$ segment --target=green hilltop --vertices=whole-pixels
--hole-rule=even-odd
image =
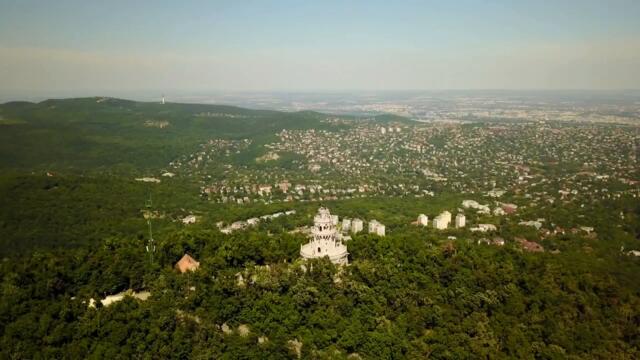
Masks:
[[[282,129],[332,128],[332,126],[323,122],[329,115],[311,111],[291,112],[246,109],[232,106],[195,104],[139,102],[114,98],[92,97],[91,98],[51,99],[37,103],[23,102],[11,102],[0,105],[0,168],[31,169],[106,169],[111,167],[138,170],[152,169],[164,166],[178,155],[193,150],[199,144],[213,137],[222,138],[249,138],[260,143],[260,139],[267,138]],[[394,116],[384,115],[376,119],[382,122],[409,120]]]

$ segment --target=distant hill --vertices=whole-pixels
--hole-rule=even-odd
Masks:
[[[172,103],[162,104],[101,97],[52,99],[38,103],[24,102],[11,102],[0,105],[0,168],[27,169],[108,169],[115,170],[136,169],[141,170],[163,166],[180,154],[193,150],[198,144],[211,138],[259,138],[272,135],[282,129],[331,128],[332,126],[322,121],[330,115],[310,111],[296,112],[284,112],[246,109],[232,106]],[[382,115],[376,121],[382,122],[407,120],[396,116]]]

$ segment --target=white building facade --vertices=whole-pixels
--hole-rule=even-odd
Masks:
[[[371,220],[368,225],[368,232],[372,234],[375,234],[379,236],[385,236],[386,231],[386,227],[382,224],[376,220]]]
[[[449,225],[451,221],[451,213],[447,211],[445,211],[440,214],[434,218],[433,223],[433,227],[440,230],[446,229]]]
[[[363,229],[363,221],[360,219],[356,219],[358,218],[354,219],[353,219],[351,223],[351,232],[353,233],[357,233],[362,231]]]
[[[345,232],[345,233],[350,231],[351,229],[351,219],[345,218],[343,218],[342,223],[342,231]]]

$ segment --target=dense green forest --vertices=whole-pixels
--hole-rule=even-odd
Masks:
[[[87,358],[359,359],[508,359],[640,359],[640,260],[620,250],[637,247],[640,230],[640,202],[630,195],[599,201],[585,208],[572,203],[548,205],[543,212],[533,207],[518,209],[520,219],[548,218],[566,229],[585,223],[597,229],[596,237],[567,231],[544,237],[503,217],[495,234],[507,240],[505,246],[478,245],[486,235],[459,228],[439,231],[410,224],[419,213],[434,215],[460,206],[462,199],[481,197],[444,190],[432,197],[381,196],[311,202],[250,203],[245,205],[213,203],[200,194],[201,183],[185,177],[163,178],[161,183],[136,182],[135,177],[164,169],[167,163],[213,136],[232,139],[249,138],[259,144],[281,128],[333,128],[342,126],[321,121],[328,116],[312,112],[284,113],[208,105],[153,104],[114,99],[90,98],[0,104],[0,311],[0,359]],[[295,229],[310,225],[320,204],[343,217],[382,220],[387,226],[387,237],[358,233],[348,243],[350,266],[338,268],[326,259],[304,262],[299,259],[300,246],[309,239]],[[293,209],[296,214],[267,221],[246,230],[223,235],[215,225]],[[128,290],[152,294],[146,301],[128,296],[122,301],[103,307],[99,299]],[[549,252],[526,253],[513,239],[519,235],[539,241]],[[173,266],[186,253],[201,263],[197,271],[180,274]],[[150,213],[157,250],[151,254],[144,249],[149,237],[145,213]],[[196,224],[186,225],[180,220],[191,213],[200,217]],[[470,222],[491,221],[487,216],[468,213]],[[374,121],[401,121],[395,117],[382,116]]]
[[[152,263],[137,238],[110,238],[94,248],[35,253],[18,261],[6,257],[2,263],[2,298],[0,302],[1,346],[6,355],[21,358],[147,357],[156,358],[289,358],[294,355],[287,345],[290,340],[301,341],[303,358],[343,358],[355,352],[364,358],[636,358],[640,344],[638,262],[623,255],[595,256],[576,251],[559,254],[526,254],[511,246],[503,248],[471,245],[467,241],[435,242],[415,231],[382,238],[367,235],[357,236],[348,244],[353,264],[338,271],[328,260],[306,263],[307,271],[296,261],[303,236],[284,233],[243,232],[230,236],[206,229],[174,232],[161,242]],[[88,298],[98,298],[127,289],[147,289],[153,295],[145,302],[130,298],[105,308],[87,309]],[[192,274],[178,274],[171,267],[186,252],[203,262],[200,269]],[[224,323],[233,329],[245,324],[250,330],[249,335],[225,334],[219,329]],[[244,274],[247,285],[237,283],[237,272]],[[258,337],[269,339],[259,345]]]

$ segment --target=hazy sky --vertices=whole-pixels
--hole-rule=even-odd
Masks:
[[[0,92],[70,92],[83,93],[143,90],[159,91],[198,90],[321,90],[468,89],[640,89],[640,1],[590,0],[562,1],[395,1],[302,0],[280,1],[180,1],[0,0]]]

